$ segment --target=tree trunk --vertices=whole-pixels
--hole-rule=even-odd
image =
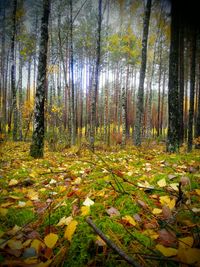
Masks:
[[[191,60],[190,79],[190,106],[189,111],[188,130],[188,151],[189,153],[192,149],[193,135],[193,130],[194,112],[194,105],[195,87],[195,77],[196,55],[196,34],[195,30],[190,30],[192,31],[191,35]]]
[[[13,5],[13,10],[12,25],[12,29],[11,48],[11,82],[12,100],[12,104],[13,122],[13,140],[16,141],[17,141],[17,126],[18,128],[17,121],[17,110],[16,87],[16,78],[15,53],[15,43],[16,25],[16,20],[17,4],[17,0],[14,0]]]
[[[136,119],[135,128],[134,139],[134,143],[137,147],[141,145],[141,135],[143,110],[144,94],[144,84],[146,68],[147,54],[147,45],[148,37],[149,25],[151,9],[151,0],[147,0],[147,3],[145,8],[145,12],[143,25],[143,29],[142,48],[142,56],[140,72],[139,86],[138,93],[136,111]]]
[[[34,118],[34,131],[32,137],[32,143],[30,149],[30,155],[34,157],[35,158],[39,158],[43,157],[44,151],[44,122],[45,118],[44,116],[45,98],[46,76],[47,61],[48,39],[48,25],[50,9],[50,0],[43,0],[43,14],[41,22],[41,31],[40,44],[39,55],[38,72],[37,83],[35,103]]]
[[[179,55],[178,51],[179,45],[179,19],[177,15],[178,5],[179,4],[174,1],[172,1],[171,14],[171,40],[170,49],[169,68],[169,72],[168,95],[168,130],[167,151],[170,152],[178,152],[179,150],[179,131],[180,127],[179,112],[179,102],[178,79],[178,63]]]
[[[95,136],[96,120],[97,101],[98,88],[99,84],[99,75],[100,63],[101,37],[101,33],[102,15],[102,0],[99,0],[98,11],[98,31],[97,29],[98,37],[97,42],[96,61],[95,72],[95,76],[93,80],[93,84],[92,88],[93,92],[92,101],[92,108],[91,112],[92,117],[91,124],[90,143],[91,150],[94,151]]]

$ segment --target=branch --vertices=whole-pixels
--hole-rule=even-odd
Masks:
[[[89,217],[88,218],[87,216],[86,221],[100,237],[105,241],[107,245],[111,248],[127,262],[131,265],[135,267],[141,267],[134,259],[130,257],[123,251],[114,243],[104,235],[104,233],[98,228],[97,227]]]

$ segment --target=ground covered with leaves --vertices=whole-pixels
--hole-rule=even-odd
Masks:
[[[44,159],[34,159],[29,156],[29,143],[19,142],[5,142],[1,144],[0,169],[0,266],[64,266],[68,267],[101,266],[158,266],[162,264],[166,266],[200,266],[200,233],[199,229],[200,199],[200,190],[199,186],[200,176],[200,155],[199,150],[195,150],[191,153],[185,153],[184,149],[178,154],[166,154],[164,146],[155,143],[145,144],[139,149],[128,147],[123,151],[119,146],[108,149],[99,149],[93,154],[85,145],[81,148],[66,149],[58,152],[52,152],[46,149]]]

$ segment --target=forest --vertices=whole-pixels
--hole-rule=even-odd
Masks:
[[[198,1],[192,0],[188,3],[176,0],[0,0],[0,266],[60,267],[107,267],[118,266],[154,267],[162,264],[167,267],[180,266],[200,266],[200,111],[200,30]]]

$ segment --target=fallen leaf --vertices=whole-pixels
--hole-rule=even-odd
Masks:
[[[21,241],[19,240],[14,240],[12,239],[8,241],[7,244],[11,249],[15,250],[19,250],[23,248],[23,245]]]
[[[156,247],[157,250],[161,252],[164,256],[169,257],[177,255],[178,251],[178,250],[173,248],[167,247],[162,246],[164,245],[157,244]]]
[[[111,216],[111,217],[116,216],[120,216],[120,213],[116,208],[112,207],[106,210],[107,214]]]
[[[8,209],[2,208],[0,208],[0,215],[2,216],[6,216],[8,212]]]
[[[89,206],[94,205],[94,201],[92,201],[88,196],[83,203],[84,206]]]
[[[176,245],[177,241],[176,236],[176,234],[171,231],[167,231],[166,229],[162,229],[158,231],[159,236],[158,241],[161,244],[165,246],[170,246],[168,247]]]
[[[148,207],[148,206],[145,202],[138,199],[137,202],[139,206],[145,209],[149,208]]]
[[[162,179],[157,182],[157,183],[159,187],[165,187],[166,186],[166,182],[165,178]]]
[[[38,200],[39,199],[38,192],[35,191],[31,189],[29,191],[28,189],[27,197],[31,200]]]
[[[42,249],[40,248],[44,248],[44,243],[37,239],[34,239],[31,244],[30,247],[34,248],[35,249],[37,253]]]
[[[82,206],[81,209],[81,216],[86,216],[90,214],[90,207],[88,206]]]
[[[178,239],[179,243],[179,248],[191,248],[194,242],[194,241],[193,237],[189,236],[188,237],[180,238]]]
[[[194,208],[196,207],[192,208],[192,211],[195,213],[199,213],[200,212],[200,208]]]
[[[53,233],[48,234],[46,237],[45,235],[44,242],[48,248],[53,248],[55,245],[58,239],[58,235]]]
[[[172,183],[168,185],[175,191],[178,191],[179,190],[178,187],[179,184],[177,183]]]
[[[143,231],[143,234],[149,237],[154,240],[158,238],[159,237],[158,232],[157,234],[154,230],[150,229],[146,229],[148,230]]]
[[[170,218],[172,215],[172,213],[169,207],[165,205],[162,207],[162,213],[165,220],[166,218],[166,220]]]
[[[22,228],[17,225],[15,225],[12,229],[7,232],[9,235],[15,235],[18,231],[22,230],[20,229]]]
[[[72,216],[66,217],[65,216],[61,218],[57,225],[57,226],[61,226],[68,225],[73,219],[73,217]]]
[[[122,220],[126,222],[127,223],[128,223],[133,226],[137,225],[136,224],[135,220],[133,219],[134,218],[129,215],[124,215],[126,216],[122,217]]]
[[[161,196],[160,195],[159,200],[162,205],[164,205],[168,206],[171,210],[175,207],[175,199],[174,198],[172,199],[171,200],[169,196]]]
[[[71,241],[73,235],[75,231],[78,224],[79,223],[75,220],[72,220],[67,227],[65,231],[64,236],[68,241]]]
[[[200,196],[200,189],[195,189],[196,194],[199,196]]]
[[[157,208],[154,208],[152,211],[153,214],[156,215],[157,215],[162,213],[162,210]]]
[[[178,249],[178,253],[177,255],[178,259],[187,264],[193,264],[198,263],[198,267],[200,263],[200,249],[194,248],[180,248]]]
[[[8,185],[11,186],[17,185],[19,182],[19,181],[15,179],[11,179]]]
[[[81,184],[82,180],[80,177],[76,178],[72,183],[73,185],[77,185]]]

